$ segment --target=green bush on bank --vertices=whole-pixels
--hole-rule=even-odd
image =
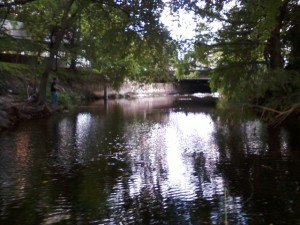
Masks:
[[[58,106],[63,109],[71,109],[75,107],[78,97],[78,95],[70,90],[69,91],[63,90],[65,91],[60,91],[58,94]],[[51,98],[50,92],[47,96],[47,98],[49,99],[49,103]]]

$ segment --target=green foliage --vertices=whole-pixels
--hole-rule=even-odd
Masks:
[[[9,90],[16,94],[17,93],[23,95],[27,95],[28,88],[32,88],[34,87],[35,77],[38,72],[39,69],[34,68],[33,66],[29,65],[10,63],[0,62],[0,94],[4,94],[8,93]]]
[[[58,93],[58,107],[59,107],[63,109],[71,109],[77,104],[77,100],[79,93],[76,93],[71,90],[68,86],[64,84],[65,85],[59,85],[60,89],[60,90]],[[50,103],[51,98],[51,94],[49,90],[47,93],[47,98]],[[55,105],[54,107],[56,107]]]
[[[59,100],[59,104],[62,108],[66,109],[70,109],[74,107],[75,97],[73,93],[71,92],[59,92],[58,98]]]
[[[101,74],[117,88],[123,81],[125,77],[136,81],[147,82],[171,79],[169,69],[176,54],[176,47],[177,47],[159,20],[164,4],[161,0],[147,1],[134,0],[129,2],[108,0],[103,1],[63,0],[55,0],[51,1],[43,0],[39,0],[14,8],[14,16],[8,13],[12,20],[22,21],[25,26],[26,31],[30,34],[31,42],[35,44],[34,48],[29,48],[29,44],[23,45],[10,39],[1,47],[4,42],[0,42],[0,50],[4,50],[4,46],[10,50],[23,50],[20,46],[24,46],[24,50],[29,50],[34,51],[34,54],[51,53],[50,56],[56,55],[60,61],[74,66],[76,61],[81,58],[89,60],[93,69],[97,70]],[[60,40],[61,34],[63,35],[62,41],[55,41]],[[40,85],[44,87],[47,85]]]
[[[180,59],[176,60],[176,65],[175,63],[176,68],[175,77],[178,79],[182,79],[193,78],[199,75],[197,73],[196,71],[197,67],[197,61],[196,56],[194,51],[190,51],[184,55],[183,59]]]
[[[223,102],[227,102],[223,105],[229,104],[229,102],[239,105],[242,105],[243,103],[262,104],[271,108],[282,109],[289,105],[292,105],[300,100],[300,74],[296,72],[292,72],[284,70],[258,70],[254,73],[248,70],[237,67],[234,71],[231,64],[226,72],[225,68],[222,72],[223,76],[220,76],[221,71],[213,71],[217,74],[212,76],[211,85],[219,87],[222,86],[221,93],[223,93]]]
[[[255,25],[251,34],[252,37],[258,40],[259,46],[256,50],[263,51],[264,51],[266,43],[271,36],[274,29],[280,22],[278,20],[278,16],[279,18],[281,8],[284,3],[284,1],[280,0],[276,0],[270,1],[265,0],[261,1],[248,1],[245,5],[245,13],[249,13],[250,17],[250,19],[254,22],[255,20]]]
[[[24,74],[28,76],[29,75],[33,75],[34,69],[34,67],[32,66],[27,65],[23,64],[8,63],[4,62],[0,62],[0,70],[1,78],[5,77],[5,79],[9,79],[9,77],[14,78],[21,78],[25,75]]]
[[[261,81],[257,88],[257,92],[262,94],[259,96],[263,96],[263,104],[271,107],[276,108],[281,110],[290,105],[292,105],[296,102],[299,102],[300,98],[300,75],[298,72],[292,71],[278,70],[273,71],[268,71],[262,75]]]
[[[161,1],[132,1],[131,4],[120,2],[116,4],[109,4],[108,7],[102,7],[98,3],[92,4],[84,8],[80,21],[81,48],[82,50],[80,54],[91,62],[93,68],[95,68],[117,87],[121,84],[126,77],[133,80],[142,81],[158,80],[166,77],[170,64],[170,59],[175,52],[175,48],[168,34],[158,22],[158,18],[160,14]]]
[[[55,0],[51,1],[43,0],[39,0],[17,8],[15,19],[22,21],[25,25],[26,30],[30,33],[32,42],[37,43],[35,51],[39,53],[46,52],[50,53],[49,62],[45,64],[45,70],[44,75],[41,79],[40,91],[42,94],[38,96],[44,99],[45,93],[46,81],[45,76],[48,76],[54,56],[59,58],[59,62],[64,62],[70,65],[75,69],[76,61],[81,58],[85,58],[91,62],[91,66],[105,76],[116,88],[121,85],[125,77],[140,81],[152,81],[165,79],[169,76],[168,71],[170,64],[169,60],[175,52],[175,48],[169,35],[159,21],[160,13],[162,12],[163,4],[162,0],[146,1],[133,0],[129,2],[125,1],[115,1],[107,0],[103,1],[63,0]]]

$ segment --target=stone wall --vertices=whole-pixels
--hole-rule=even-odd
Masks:
[[[144,84],[133,82],[126,81],[122,86],[121,86],[119,90],[115,90],[109,85],[107,85],[107,93],[108,97],[132,97],[137,96],[158,95],[163,95],[176,94],[177,90],[174,84],[170,83],[160,83]],[[82,90],[84,89],[92,95],[97,98],[104,98],[105,88],[105,84],[102,82],[97,82],[95,83],[85,84],[83,88],[80,84],[74,84],[74,86]]]

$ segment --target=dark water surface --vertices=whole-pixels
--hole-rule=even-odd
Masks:
[[[3,132],[0,136],[0,225],[66,224],[70,225],[89,224],[172,224],[286,224],[291,225],[300,224],[300,133],[296,124],[275,129],[269,129],[257,119],[249,119],[243,122],[232,121],[226,124],[214,112],[214,108],[202,106],[197,98],[182,96],[184,97],[164,97],[111,101],[105,107],[102,101],[67,114],[54,116],[48,120],[42,120],[25,123],[13,130]]]

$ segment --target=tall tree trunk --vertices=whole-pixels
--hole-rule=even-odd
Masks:
[[[300,28],[300,19],[298,16],[291,21],[291,27],[288,32],[290,43],[291,41],[291,50],[290,55],[289,64],[287,68],[289,69],[298,70],[296,71],[300,72]],[[298,6],[295,8],[295,12],[299,14],[300,14],[300,6]]]
[[[71,35],[70,36],[70,42],[69,40],[70,44],[71,60],[70,66],[71,70],[72,70],[76,71],[77,67],[76,69],[77,62],[77,58],[76,41],[77,37],[76,28],[78,27],[73,26],[70,31]]]
[[[38,94],[38,103],[44,103],[46,100],[47,87],[48,79],[49,75],[52,70],[52,68],[55,58],[55,54],[53,53],[51,53],[46,65],[43,73],[40,79],[39,89]]]
[[[271,36],[269,40],[269,47],[270,65],[270,69],[276,69],[283,68],[283,60],[281,52],[281,41],[280,30],[281,26],[277,25],[273,31],[271,32]]]
[[[283,23],[284,17],[288,8],[287,8],[289,1],[290,0],[286,0],[282,2],[282,4],[279,9],[279,14],[276,18],[276,25],[271,33],[271,36],[268,42],[269,61],[270,69],[279,69],[284,67],[284,61],[282,55],[281,32],[280,34],[280,32],[283,25]]]

